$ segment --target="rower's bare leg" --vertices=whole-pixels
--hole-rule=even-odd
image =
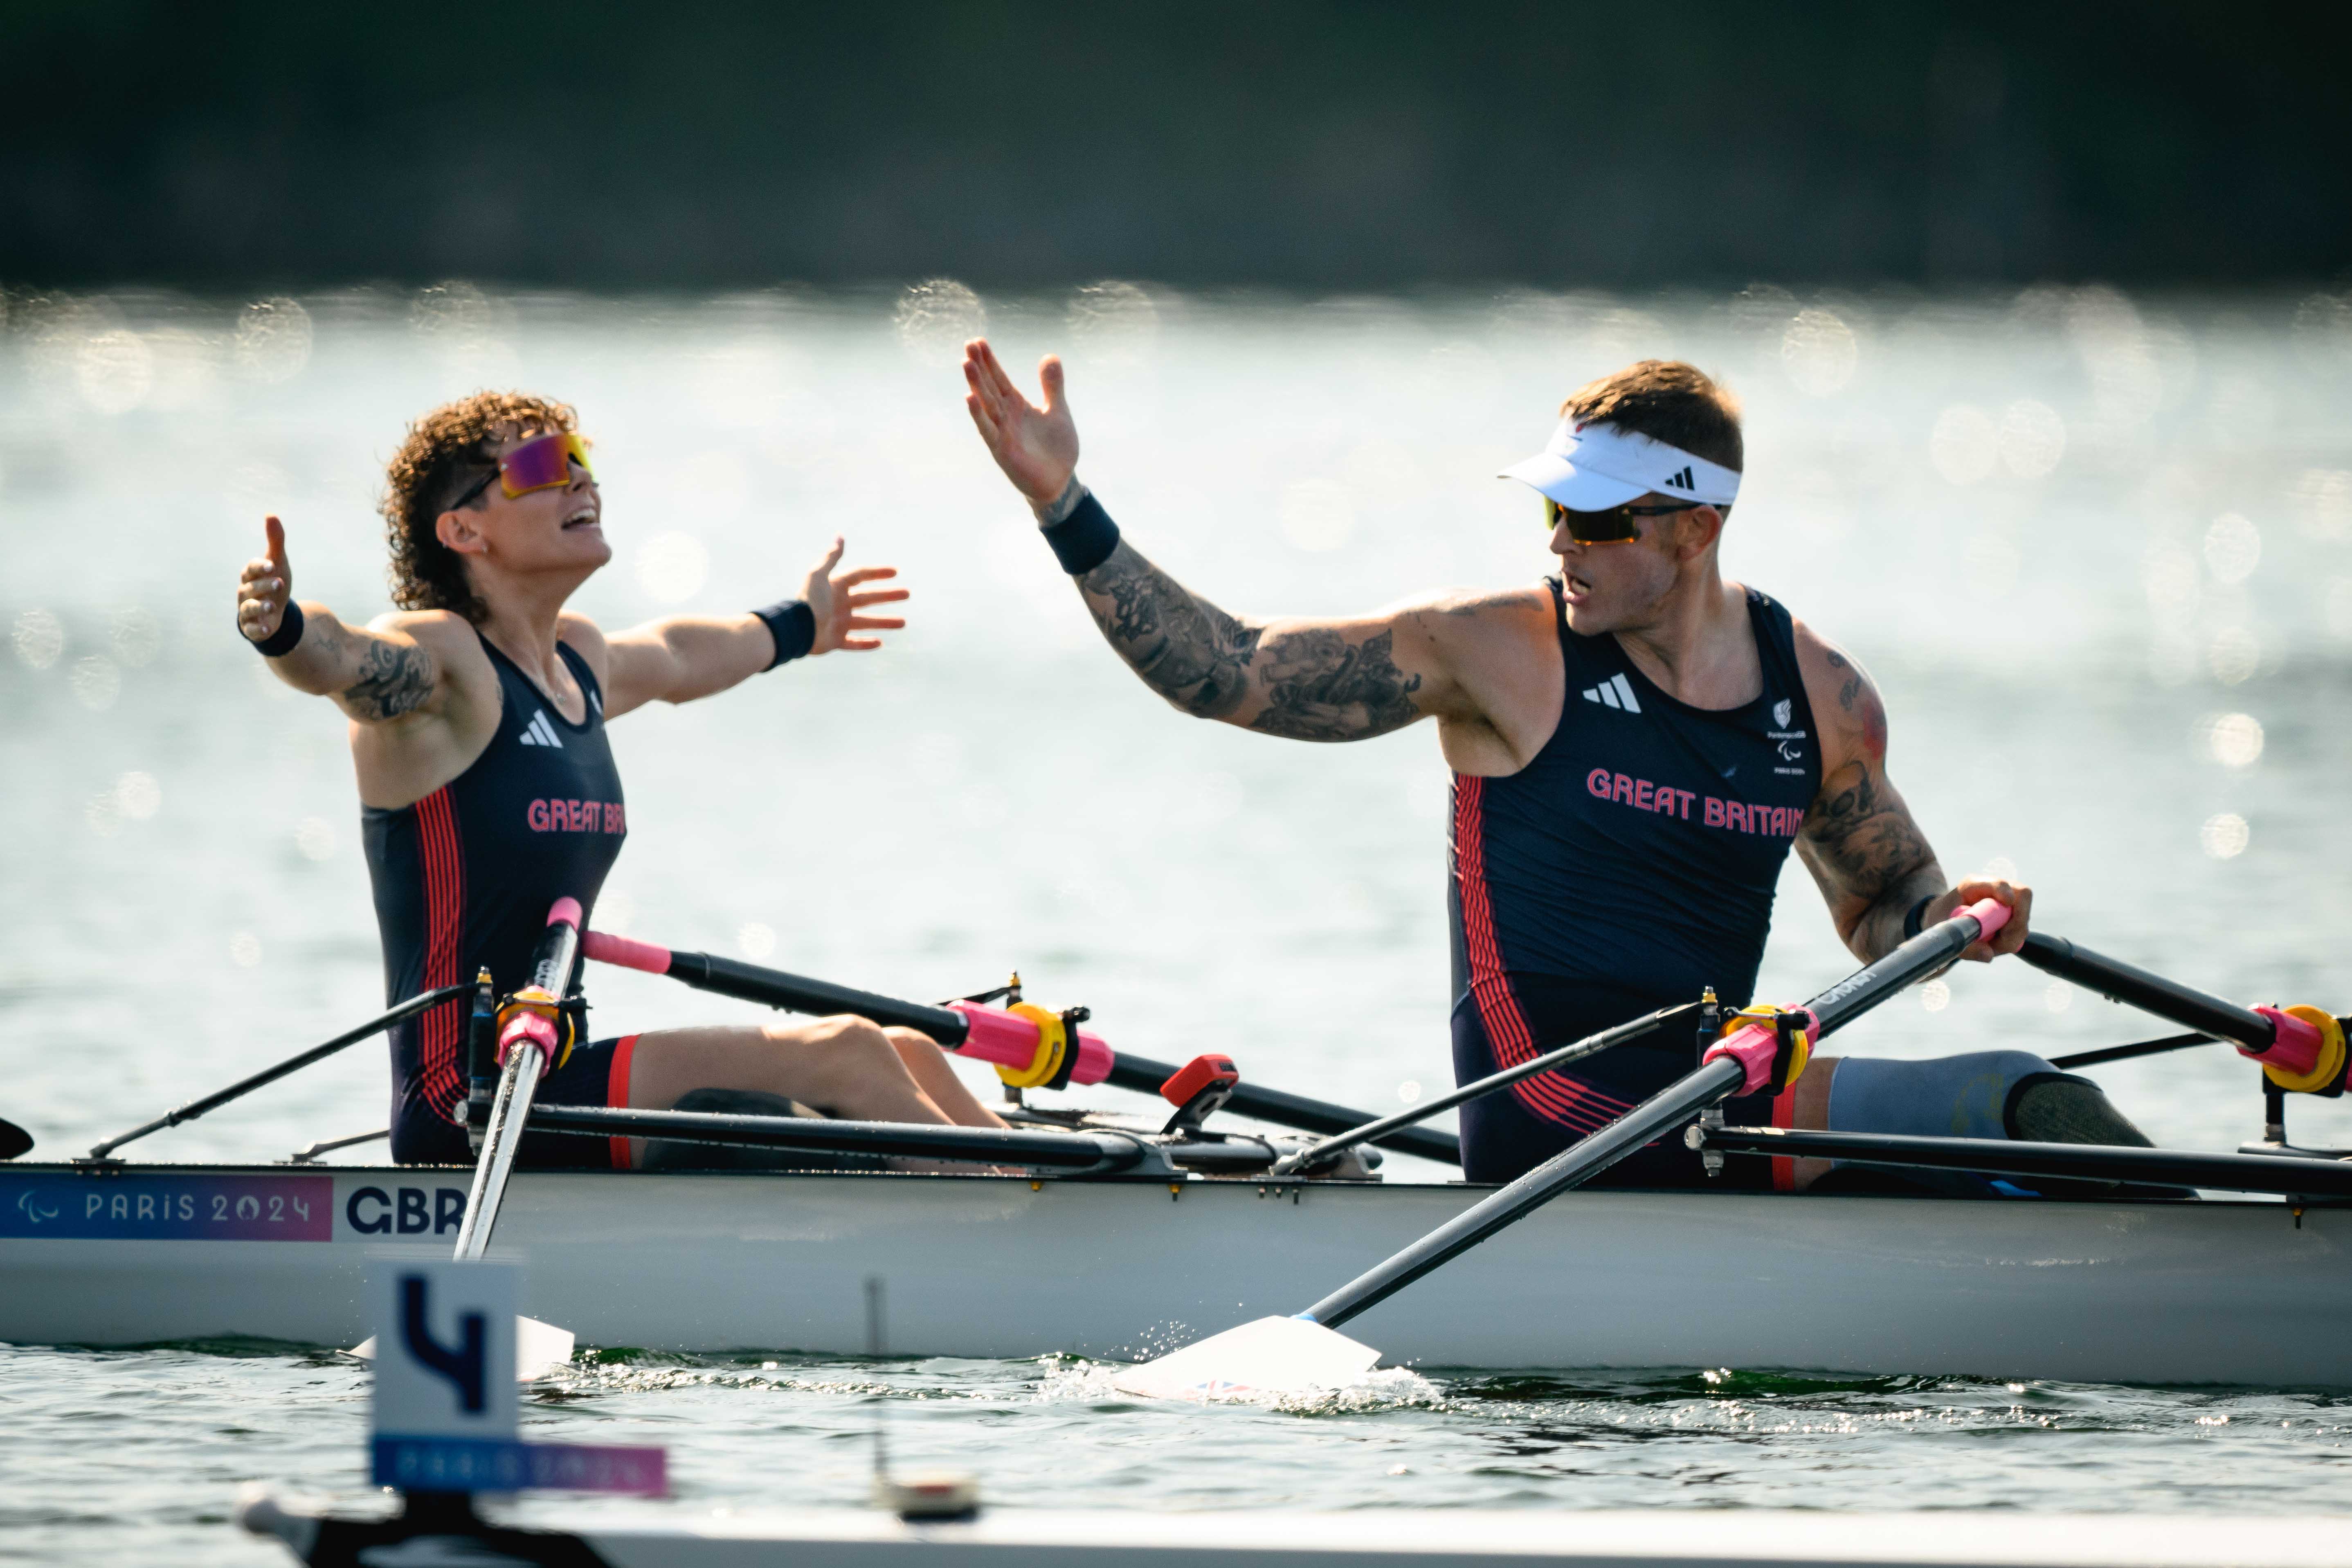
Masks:
[[[1793,1085],[1792,1127],[1811,1131],[1828,1131],[1831,1090],[1841,1058],[1814,1058]],[[1793,1188],[1801,1193],[1832,1170],[1832,1161],[1801,1156],[1793,1161]]]
[[[707,1027],[647,1032],[638,1037],[630,1068],[629,1104],[641,1109],[667,1109],[698,1088],[761,1091],[793,1099],[837,1117],[942,1125],[955,1120],[917,1082],[895,1042],[879,1027],[862,1018],[842,1016],[800,1023]]]
[[[928,1098],[956,1123],[968,1126],[1002,1127],[1007,1124],[982,1102],[954,1071],[941,1048],[928,1037],[909,1028],[893,1026],[884,1030],[909,1073]]]

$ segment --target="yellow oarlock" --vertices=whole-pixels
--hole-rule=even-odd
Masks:
[[[2278,1010],[2315,1026],[2322,1037],[2322,1047],[2317,1060],[2309,1074],[2294,1075],[2266,1064],[2262,1068],[2266,1079],[2278,1088],[2290,1092],[2312,1092],[2328,1087],[2343,1070],[2347,1052],[2344,1027],[2335,1016],[2315,1006],[2299,1005],[2282,1007]]]
[[[503,1037],[508,1020],[516,1012],[529,1012],[548,1019],[554,1026],[558,1043],[557,1054],[547,1068],[551,1072],[565,1065],[576,1040],[577,1031],[573,1026],[572,1016],[563,1008],[561,1001],[542,987],[532,985],[514,994],[499,1010],[498,1016],[499,1034]]]
[[[1810,1060],[1811,1041],[1808,1031],[1801,1027],[1790,1031],[1790,1045],[1787,1061],[1776,1061],[1773,1079],[1768,1088],[1771,1093],[1784,1090],[1801,1077]],[[1804,1014],[1806,1010],[1767,1005],[1753,1005],[1727,1016],[1719,1032],[1726,1037],[1751,1024],[1778,1033],[1778,1019],[1784,1014]]]
[[[1010,1003],[1005,1010],[1034,1024],[1039,1031],[1036,1051],[1027,1067],[1015,1068],[1000,1064],[994,1068],[1004,1084],[1018,1088],[1042,1087],[1052,1082],[1060,1071],[1068,1046],[1067,1033],[1061,1016],[1030,1003]]]

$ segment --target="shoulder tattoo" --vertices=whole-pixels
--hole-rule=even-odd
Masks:
[[[421,647],[371,638],[365,645],[362,675],[341,693],[350,709],[364,720],[382,721],[402,716],[421,707],[431,695],[436,673],[429,655]]]

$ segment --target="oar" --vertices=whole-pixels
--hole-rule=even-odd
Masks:
[[[12,1160],[31,1149],[35,1142],[31,1135],[12,1122],[0,1119],[0,1161]]]
[[[1747,1023],[1708,1050],[1703,1066],[1292,1318],[1264,1317],[1117,1375],[1114,1385],[1131,1394],[1164,1397],[1209,1397],[1345,1386],[1370,1369],[1381,1352],[1331,1331],[1617,1162],[1704,1109],[1735,1094],[1757,1092],[1771,1085],[1776,1074],[1792,1081],[1811,1043],[1861,1016],[1909,984],[1942,968],[1974,942],[1997,932],[2009,918],[2009,907],[1990,899],[1958,911],[1769,1026]]]
[[[1965,1170],[1999,1175],[2167,1185],[2303,1196],[2352,1197],[2352,1165],[2341,1161],[2291,1155],[2222,1153],[2149,1148],[1740,1127],[1706,1130],[1703,1145],[1726,1152],[1790,1157],[1809,1156],[1864,1164]]]
[[[1657,1010],[1469,1083],[1413,1109],[1384,1117],[1326,1138],[1281,1158],[1272,1168],[1275,1174],[1288,1174],[1364,1142],[1374,1141],[1428,1117],[1499,1090],[1522,1079],[1581,1060],[1623,1044],[1653,1035],[1699,1012],[1700,1003]]]
[[[104,1162],[117,1148],[151,1133],[189,1121],[446,1001],[467,992],[463,984],[426,991],[406,1000],[365,1023],[216,1091],[179,1107],[156,1119],[94,1146],[84,1159],[86,1163]],[[2,1160],[14,1154],[0,1154]]]
[[[2045,933],[2032,931],[2026,938],[2018,956],[2034,967],[2212,1037],[2231,1041],[2242,1055],[2262,1064],[2268,1080],[2285,1090],[2306,1092],[2326,1089],[2343,1076],[2347,1056],[2343,1026],[2325,1010],[2311,1006],[2248,1008]],[[2120,1059],[2122,1048],[2114,1053],[2085,1053],[2102,1059]],[[2169,1042],[2147,1042],[2151,1051]],[[2088,1065],[2076,1058],[2068,1065]]]
[[[536,951],[530,984],[512,996],[500,1013],[499,1044],[503,1067],[455,1247],[457,1259],[480,1258],[488,1245],[540,1079],[559,1052],[562,1005],[579,955],[583,910],[576,900],[564,897],[554,903]]]
[[[703,952],[676,950],[601,931],[588,931],[582,945],[589,959],[669,977],[698,989],[807,1016],[856,1015],[881,1026],[911,1027],[952,1052],[1005,1068],[1024,1083],[1054,1088],[1103,1082],[1152,1095],[1180,1070],[1173,1065],[1113,1050],[1099,1037],[1043,1009],[1024,1006],[1019,1011],[960,1001],[941,1006],[906,1001]],[[1245,1083],[1235,1086],[1225,1110],[1271,1123],[1320,1133],[1343,1133],[1371,1120],[1370,1112]],[[1460,1163],[1458,1141],[1449,1134],[1405,1126],[1369,1140],[1383,1146],[1445,1163]]]

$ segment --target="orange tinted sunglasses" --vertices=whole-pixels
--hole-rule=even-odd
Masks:
[[[526,440],[500,458],[494,474],[485,474],[452,503],[452,509],[468,504],[487,489],[492,478],[500,478],[504,493],[511,500],[540,489],[566,486],[571,482],[571,467],[575,461],[592,481],[594,477],[584,439],[573,432],[557,431]]]

